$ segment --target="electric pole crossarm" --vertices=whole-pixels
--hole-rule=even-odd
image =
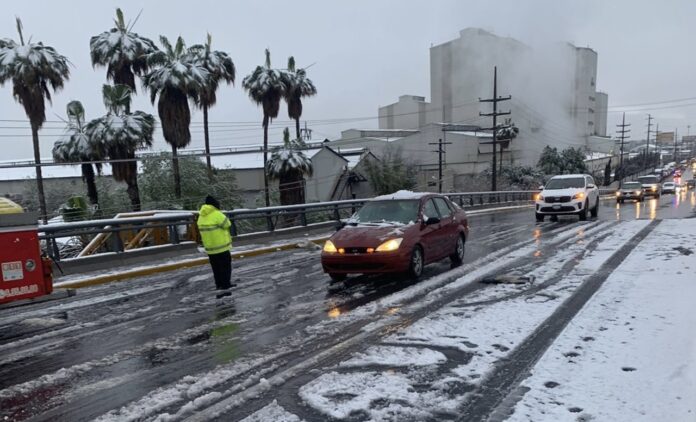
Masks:
[[[511,100],[512,97],[509,95],[505,97],[500,97],[488,99],[480,99],[479,97],[479,102],[495,102]]]

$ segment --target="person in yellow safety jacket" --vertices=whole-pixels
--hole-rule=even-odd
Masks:
[[[227,290],[234,286],[231,282],[231,258],[230,251],[232,244],[231,239],[230,228],[231,224],[229,219],[220,211],[220,203],[213,197],[209,195],[205,198],[205,203],[200,209],[197,224],[201,237],[204,249],[208,255],[215,281],[217,290]],[[231,295],[230,292],[226,292],[217,296],[219,297]]]

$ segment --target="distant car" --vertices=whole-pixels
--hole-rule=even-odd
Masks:
[[[673,176],[679,178],[677,177],[681,177],[682,172],[680,171],[682,170],[676,169],[675,168],[673,175]]]
[[[583,174],[575,174],[573,175],[564,175],[552,177],[535,200],[536,221],[540,222],[543,221],[545,216],[549,215],[554,217],[560,215],[578,215],[581,220],[587,220],[588,211],[594,217],[598,215],[599,197],[599,191],[592,176]]]
[[[696,187],[696,180],[692,179],[688,180],[687,180],[686,184],[686,188],[689,189],[695,189]]]
[[[672,182],[665,182],[662,186],[662,194],[674,194],[676,191],[676,184]]]
[[[644,196],[649,196],[657,198],[661,197],[660,196],[660,181],[658,177],[653,175],[649,175],[645,176],[637,177],[637,181],[641,183],[643,188]]]
[[[626,200],[635,200],[639,202],[642,202],[644,198],[644,194],[641,182],[625,182],[621,187],[616,193],[616,199],[617,203],[622,203]]]
[[[438,194],[401,191],[394,194],[377,197],[367,202],[325,243],[321,256],[322,269],[335,281],[341,281],[349,274],[384,273],[407,273],[416,279],[420,276],[425,265],[449,257],[453,264],[459,264],[463,261],[465,243],[468,236],[468,224],[466,212],[446,197]]]

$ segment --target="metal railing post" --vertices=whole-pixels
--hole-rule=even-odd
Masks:
[[[236,220],[232,218],[230,218],[230,232],[233,237],[237,236],[238,234],[238,232],[236,224]]]
[[[270,211],[266,213],[267,231],[272,232],[274,231],[274,224],[272,218],[272,214]]]
[[[302,226],[307,226],[307,219],[306,212],[306,208],[302,208],[300,212],[300,222]]]
[[[180,242],[178,231],[176,225],[170,225],[168,227],[170,243],[174,245],[179,244]]]
[[[49,241],[48,244],[51,251],[52,257],[55,261],[60,261],[61,257],[60,254],[60,250],[58,247],[56,240],[52,237]]]
[[[334,220],[339,221],[340,221],[340,215],[338,205],[334,205],[333,208],[334,216]]]
[[[121,238],[120,237],[120,230],[116,230],[112,232],[111,237],[111,247],[113,252],[117,252],[119,253],[124,251],[124,246]]]

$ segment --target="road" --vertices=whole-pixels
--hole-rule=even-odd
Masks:
[[[526,208],[470,216],[471,229],[464,266],[453,268],[446,262],[430,265],[420,281],[383,277],[358,277],[331,287],[319,264],[319,251],[313,249],[286,251],[236,261],[234,272],[240,279],[232,300],[216,301],[209,269],[204,267],[78,290],[76,297],[0,311],[0,417],[9,420],[131,420],[153,420],[159,415],[170,415],[174,421],[196,416],[198,410],[218,408],[213,415],[221,420],[240,420],[276,399],[307,420],[321,420],[325,417],[298,403],[297,391],[321,373],[321,369],[384,339],[388,335],[461,298],[482,296],[481,308],[496,303],[485,295],[496,289],[479,283],[454,288],[456,280],[498,260],[502,263],[493,270],[504,273],[532,271],[535,267],[553,266],[555,254],[574,242],[586,241],[588,249],[597,248],[609,232],[632,220],[687,218],[696,216],[696,193],[690,191],[637,203],[616,204],[612,199],[602,201],[598,218],[580,224],[575,217],[560,218],[558,222],[535,223],[532,209]],[[531,260],[523,257],[505,259],[529,244],[536,249]],[[428,306],[401,314],[400,309],[423,301]],[[451,287],[449,295],[437,297],[438,289]],[[352,420],[363,420],[365,415],[355,414]],[[230,397],[236,397],[236,404],[230,407]]]

